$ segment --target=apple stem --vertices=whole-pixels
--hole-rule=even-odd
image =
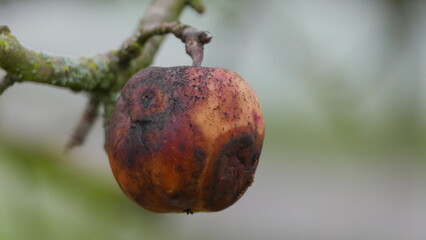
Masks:
[[[203,60],[204,44],[206,44],[210,42],[212,38],[212,36],[209,32],[205,31],[198,31],[195,29],[191,27],[186,27],[182,34],[182,41],[185,42],[186,53],[193,59],[193,66],[197,66],[197,67],[201,66]]]
[[[186,52],[193,60],[193,66],[201,66],[203,58],[204,45],[210,42],[212,38],[212,34],[206,31],[200,31],[188,25],[183,24],[179,22],[167,22],[148,26],[140,30],[140,31],[136,36],[127,40],[117,52],[118,60],[118,65],[124,68],[128,66],[130,61],[139,55],[142,50],[141,46],[143,46],[151,37],[172,33],[178,38],[182,40],[185,44]]]

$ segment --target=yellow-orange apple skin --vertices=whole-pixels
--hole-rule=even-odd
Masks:
[[[149,67],[135,74],[124,87],[113,112],[107,138],[107,151],[114,176],[126,195],[145,209],[155,212],[209,212],[223,210],[237,201],[252,183],[261,152],[264,136],[264,121],[261,106],[253,90],[241,76],[229,70],[218,68],[181,66],[168,68],[156,67]]]

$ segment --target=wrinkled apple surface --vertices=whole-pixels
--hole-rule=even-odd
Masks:
[[[230,70],[215,68],[182,66],[168,68],[154,67],[146,68],[135,74],[124,87],[116,105],[111,121],[107,139],[107,150],[112,170],[115,177],[125,194],[145,209],[156,212],[178,212],[219,211],[235,203],[252,183],[261,152],[264,135],[264,122],[260,103],[253,90],[243,78]]]

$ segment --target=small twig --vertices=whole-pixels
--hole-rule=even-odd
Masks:
[[[212,34],[206,31],[198,31],[191,27],[187,27],[183,32],[181,38],[184,43],[185,43],[186,51],[187,54],[190,55],[193,60],[193,66],[201,66],[203,60],[204,44],[206,44],[210,42],[212,38]]]
[[[14,82],[12,78],[12,77],[9,76],[11,75],[7,75],[5,76],[1,79],[0,80],[0,95],[2,95],[5,90],[14,84]]]
[[[105,135],[106,136],[108,135],[109,127],[112,115],[113,115],[114,108],[115,106],[116,100],[118,97],[118,93],[110,93],[112,94],[108,94],[102,95],[102,96],[103,114],[103,119],[104,119],[103,123]],[[106,140],[104,146],[106,149]]]
[[[203,59],[203,46],[211,41],[212,35],[208,32],[204,31],[200,31],[190,26],[177,22],[173,22],[169,23],[162,23],[144,28],[134,37],[127,40],[117,52],[118,61],[120,66],[124,68],[128,66],[130,61],[140,55],[143,46],[152,36],[161,35],[172,33],[178,38],[182,40],[185,44],[187,54],[191,56],[194,66],[200,66]]]
[[[74,147],[81,146],[84,142],[95,121],[98,116],[98,111],[101,102],[98,95],[92,94],[87,104],[83,114],[76,128],[70,138],[65,148],[65,152],[71,151]]]

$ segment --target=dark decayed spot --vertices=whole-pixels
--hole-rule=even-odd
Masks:
[[[204,150],[200,147],[199,146],[195,146],[193,149],[194,159],[200,164],[204,164],[204,162],[206,158],[206,154]]]
[[[155,91],[150,89],[148,89],[144,91],[140,94],[142,95],[141,100],[141,104],[145,106],[149,105],[151,103],[155,96]]]
[[[196,165],[197,166],[192,173],[192,177],[197,178],[199,177],[202,170],[205,165],[205,161],[207,156],[205,152],[201,147],[197,146],[193,147],[193,154]]]
[[[211,193],[208,199],[206,199],[206,207],[212,210],[220,210],[234,203],[245,191],[251,184],[255,169],[256,160],[253,162],[257,154],[253,146],[254,142],[251,136],[247,134],[244,134],[240,137],[232,140],[227,144],[224,147],[215,163],[214,169],[211,181]]]
[[[132,123],[129,130],[129,134],[126,138],[126,144],[125,148],[126,156],[122,161],[123,165],[129,168],[134,168],[136,164],[136,160],[141,150],[147,152],[148,148],[148,142],[145,134],[146,130],[145,130],[147,126],[151,123],[151,121],[145,120],[140,120]]]
[[[251,164],[254,165],[255,165],[258,160],[260,156],[260,154],[256,154],[258,153],[254,154],[253,155],[251,160]]]
[[[132,144],[130,143],[132,142],[128,136],[126,139],[126,154],[122,161],[120,161],[124,167],[132,169],[134,168],[136,164],[136,160],[138,153],[137,148]]]

